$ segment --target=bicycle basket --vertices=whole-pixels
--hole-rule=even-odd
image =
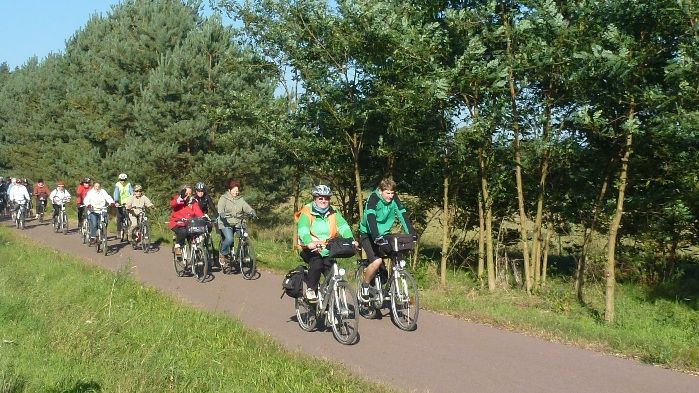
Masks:
[[[390,246],[392,251],[397,252],[408,250],[413,250],[415,242],[412,235],[402,234],[397,235],[389,235],[385,237],[388,242]]]
[[[336,238],[328,240],[327,247],[330,250],[329,257],[334,258],[347,258],[355,256],[356,251],[355,247],[353,243],[353,239],[349,238]]]
[[[200,218],[193,218],[187,222],[187,226],[186,226],[188,234],[202,234],[207,232],[208,228],[208,223],[206,219]]]

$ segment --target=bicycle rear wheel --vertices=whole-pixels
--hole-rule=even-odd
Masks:
[[[256,261],[252,251],[252,247],[248,241],[241,242],[239,249],[239,254],[238,256],[240,263],[241,272],[244,278],[250,280],[255,276],[256,272]]]
[[[391,283],[390,293],[392,317],[394,324],[402,330],[411,331],[416,329],[419,312],[419,295],[417,282],[408,271],[402,271],[394,277]]]
[[[356,314],[357,306],[353,291],[346,282],[341,282],[336,283],[336,288],[331,295],[330,304],[330,312],[328,316],[328,320],[331,325],[335,338],[341,343],[345,345],[354,344],[357,338],[358,332],[358,322]]]
[[[208,259],[205,252],[200,248],[194,250],[192,258],[192,268],[195,278],[200,282],[204,282],[208,276]]]
[[[309,303],[303,296],[295,299],[295,310],[298,324],[302,330],[310,332],[314,330],[317,324],[317,320],[316,305]]]

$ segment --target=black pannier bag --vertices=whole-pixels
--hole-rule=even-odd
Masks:
[[[392,251],[398,252],[408,250],[413,250],[415,241],[412,235],[406,234],[400,234],[396,235],[390,235],[384,236],[388,242],[390,246]]]
[[[327,241],[327,248],[330,250],[329,257],[334,258],[347,258],[355,256],[356,252],[356,249],[353,243],[354,239],[350,238],[334,238]]]
[[[292,298],[300,298],[303,294],[303,280],[306,273],[306,265],[300,265],[295,268],[290,270],[285,276],[283,280],[282,285],[283,292],[280,298],[282,298],[285,294]]]

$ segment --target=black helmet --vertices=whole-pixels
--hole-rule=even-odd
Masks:
[[[200,191],[207,192],[207,188],[205,184],[202,182],[197,182],[195,186],[195,191]]]

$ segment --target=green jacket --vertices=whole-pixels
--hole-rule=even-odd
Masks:
[[[338,235],[343,238],[353,238],[353,234],[351,228],[340,212],[336,210],[331,206],[325,214],[321,214],[313,208],[312,202],[303,207],[297,214],[297,225],[299,244],[301,246],[307,245],[314,241],[330,239]],[[320,256],[326,256],[330,253],[327,248],[320,252]],[[333,221],[335,223],[334,228],[330,226]]]
[[[365,207],[359,229],[361,234],[370,236],[372,239],[389,234],[397,218],[406,234],[415,234],[415,231],[404,207],[396,194],[390,203],[383,199],[378,188],[368,197]]]
[[[254,212],[254,211],[247,203],[242,196],[233,197],[230,193],[226,192],[220,197],[217,206],[219,217],[219,224],[225,225],[224,219],[232,226],[239,224],[244,213],[250,214]]]

